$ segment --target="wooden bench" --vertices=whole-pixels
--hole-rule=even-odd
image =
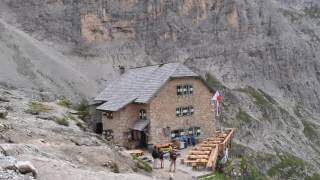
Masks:
[[[194,159],[208,159],[209,157],[209,155],[187,155],[187,159],[191,159],[189,160]]]
[[[212,151],[209,158],[208,162],[206,166],[208,167],[206,168],[209,168],[213,170],[215,169],[215,165],[217,160],[218,154],[218,148],[216,148],[213,150]]]

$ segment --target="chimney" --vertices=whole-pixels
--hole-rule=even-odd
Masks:
[[[119,69],[120,75],[121,75],[125,73],[125,68],[126,67],[119,65]]]

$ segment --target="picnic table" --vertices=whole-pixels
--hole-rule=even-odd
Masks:
[[[134,150],[127,150],[127,152],[131,155],[139,156],[143,156],[144,154],[145,153],[141,150],[137,149],[132,149]]]
[[[189,154],[192,155],[209,155],[211,151],[198,151],[192,150],[192,152],[191,150]]]
[[[187,159],[189,160],[198,159],[207,159],[210,157],[207,155],[187,155]]]

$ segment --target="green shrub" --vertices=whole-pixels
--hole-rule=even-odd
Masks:
[[[25,112],[27,113],[34,114],[39,114],[41,112],[49,112],[53,110],[53,108],[40,102],[34,101],[30,103],[29,104],[29,110],[28,108]]]
[[[84,120],[86,118],[90,116],[90,107],[89,103],[86,99],[82,99],[80,103],[76,106],[76,110],[79,112],[79,117]]]
[[[56,123],[60,125],[67,126],[69,126],[69,122],[67,118],[63,117],[62,118],[58,117],[56,117],[55,120]]]
[[[205,80],[208,85],[209,86],[214,89],[216,90],[219,89],[226,89],[226,87],[213,75],[209,73],[206,73],[205,78]]]
[[[65,116],[72,120],[76,121],[77,120],[75,116],[70,113],[69,113]]]
[[[120,171],[117,163],[113,162],[110,168],[111,168],[112,172],[116,173],[120,173]]]
[[[72,102],[68,99],[66,97],[62,97],[58,102],[58,105],[68,108],[70,108],[72,106]]]
[[[254,118],[250,116],[247,112],[240,110],[237,115],[236,118],[241,121],[245,123],[252,123],[254,120]]]
[[[303,160],[290,154],[287,154],[279,156],[281,161],[277,164],[268,170],[268,175],[270,175],[272,177],[276,176],[282,179],[291,179],[297,177],[302,177],[304,176],[304,172],[302,172],[306,169],[307,165]]]
[[[262,120],[266,120],[271,121],[272,118],[270,116],[271,112],[276,111],[276,110],[272,105],[276,103],[272,98],[261,90],[258,90],[253,88],[249,86],[249,87],[241,89],[238,89],[238,91],[243,92],[251,96],[254,100],[254,104],[258,107],[262,114],[263,118]]]
[[[310,176],[305,178],[305,180],[320,180],[320,174],[316,173],[317,174],[312,174],[314,175],[310,177]]]
[[[140,159],[136,156],[133,156],[133,160],[136,162],[136,166],[141,169],[142,169],[147,172],[150,173],[152,172],[152,167],[146,162]]]

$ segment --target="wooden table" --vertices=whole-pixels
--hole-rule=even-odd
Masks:
[[[136,149],[132,149],[134,150],[128,150],[127,152],[132,155],[140,156],[144,155],[144,152],[142,150]]]

